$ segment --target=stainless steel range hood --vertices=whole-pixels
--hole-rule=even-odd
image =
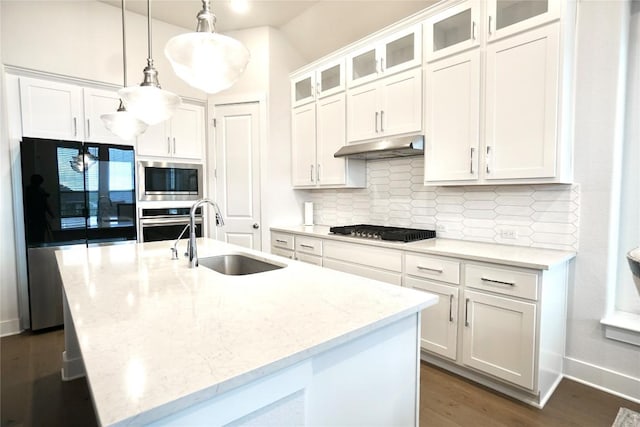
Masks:
[[[347,145],[343,147],[334,154],[334,157],[347,157],[359,159],[379,159],[397,157],[402,157],[420,155],[424,153],[424,135],[414,135],[412,136],[406,136],[361,143]]]

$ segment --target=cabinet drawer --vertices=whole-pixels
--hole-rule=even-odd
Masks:
[[[294,235],[276,232],[272,232],[272,246],[292,250],[295,248],[294,244],[295,240]]]
[[[456,284],[460,284],[460,266],[459,262],[441,258],[407,253],[405,259],[405,268],[406,274]]]
[[[287,250],[272,246],[271,251],[272,254],[280,256],[291,259],[294,259],[294,252],[290,250]]]
[[[402,274],[398,273],[371,267],[337,260],[324,258],[323,261],[323,266],[335,270],[353,274],[359,276],[392,284],[399,286],[401,286],[402,280]]]
[[[465,283],[467,287],[490,291],[496,293],[524,298],[533,300],[537,300],[538,276],[535,272],[510,269],[487,265],[465,264]]]
[[[296,253],[296,258],[300,261],[311,264],[319,266],[323,266],[322,257],[320,256],[312,255],[304,253],[298,253],[300,252]]]
[[[324,241],[324,257],[372,267],[379,269],[384,269],[402,273],[402,252],[391,249],[375,247],[365,245],[328,241]]]
[[[295,240],[295,248],[296,252],[301,253],[306,253],[315,255],[322,256],[322,240],[320,239],[303,236],[298,236]]]

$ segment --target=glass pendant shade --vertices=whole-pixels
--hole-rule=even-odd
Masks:
[[[181,101],[180,97],[157,86],[134,86],[120,89],[118,93],[125,105],[128,111],[135,117],[149,125],[153,125],[169,119],[180,105]]]
[[[169,60],[177,76],[193,87],[211,94],[219,92],[232,86],[244,72],[250,58],[250,54],[247,48],[240,42],[230,37],[216,33],[206,32],[196,32],[179,35],[170,39],[165,48],[165,54]]]
[[[209,0],[202,0],[203,8],[197,15],[198,22],[196,32],[179,35],[171,38],[165,47],[165,54],[177,76],[193,87],[211,94],[219,92],[232,86],[244,72],[250,59],[250,52],[242,43],[230,37],[215,33],[215,15],[210,11]]]
[[[139,135],[145,132],[148,126],[145,122],[141,121],[125,109],[121,100],[120,106],[116,112],[101,115],[101,118],[106,128],[120,138],[127,141],[132,140]]]
[[[74,156],[69,162],[72,169],[81,174],[84,170],[88,169],[96,163],[98,159],[96,156],[88,152],[84,152],[80,148],[78,155]]]

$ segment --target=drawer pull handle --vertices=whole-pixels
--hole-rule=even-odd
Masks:
[[[432,268],[419,265],[416,266],[418,270],[424,270],[441,274],[442,272],[443,274],[443,269]]]
[[[449,321],[452,322],[453,322],[452,308],[453,302],[453,295],[450,295],[449,316]]]
[[[468,298],[466,298],[465,303],[465,327],[467,327],[469,326],[468,315],[468,307],[470,299]]]
[[[507,282],[503,281],[495,280],[483,277],[481,277],[481,281],[486,282],[488,282],[498,284],[511,286],[515,286],[515,283],[511,282]]]
[[[276,239],[276,242],[280,243],[287,244],[288,242],[284,240]]]
[[[314,246],[310,245],[300,244],[301,247],[310,249],[314,249]]]

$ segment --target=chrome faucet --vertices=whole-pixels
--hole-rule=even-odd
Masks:
[[[179,258],[178,254],[177,245],[182,237],[186,231],[190,226],[190,224],[187,224],[183,229],[171,248],[172,257],[170,258],[173,260],[178,260]],[[187,252],[185,252],[185,256],[189,255],[188,254],[188,249],[187,247]]]
[[[215,212],[216,226],[220,227],[224,226],[224,221],[220,210],[217,204],[213,201],[207,198],[203,198],[195,202],[192,206],[190,212],[190,232],[188,252],[189,262],[189,267],[193,268],[198,266],[198,261],[196,241],[195,222],[195,214],[198,207],[206,203],[210,204],[214,208]]]

